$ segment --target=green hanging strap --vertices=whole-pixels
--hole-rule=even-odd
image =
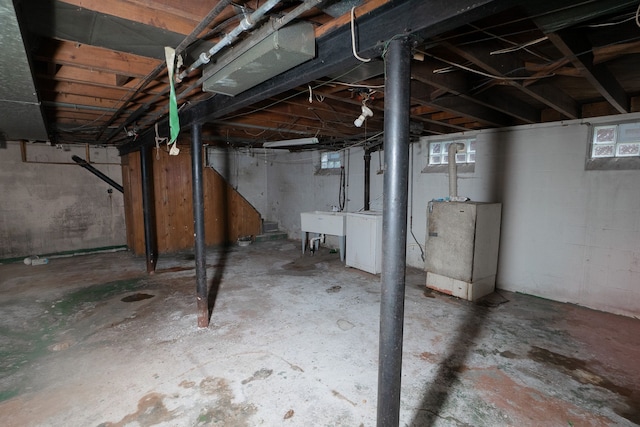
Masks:
[[[175,144],[170,151],[177,151],[176,142],[180,131],[180,127],[177,104],[177,100],[175,92],[174,79],[175,50],[170,47],[165,47],[165,54],[170,85],[169,110],[170,138],[168,145]]]

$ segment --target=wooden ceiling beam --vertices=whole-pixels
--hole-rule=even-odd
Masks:
[[[56,40],[50,40],[49,43],[45,43],[34,55],[35,59],[58,64],[67,65],[116,74],[120,74],[142,78],[149,74],[161,61],[135,55],[110,50],[87,45],[82,45],[72,42]],[[114,84],[116,83],[114,76]]]
[[[522,70],[524,65],[513,55],[493,55],[489,53],[503,47],[496,43],[483,43],[482,47],[468,45],[463,48],[443,41],[441,46],[476,65],[484,71],[495,76],[499,80],[503,77],[505,83],[521,91],[536,100],[572,119],[578,118],[580,113],[576,102],[558,88],[551,87],[547,84],[541,84],[526,86],[520,81],[510,80],[511,77],[524,77]]]
[[[193,14],[189,15],[183,12],[179,14],[180,8],[172,8],[164,7],[158,10],[159,4],[155,2],[146,4],[134,1],[110,0],[64,0],[65,3],[106,14],[153,26],[186,35],[190,33],[199,22],[201,18],[205,16],[206,12],[200,17]],[[188,5],[182,5],[186,8],[182,10],[187,10]],[[202,2],[196,2],[190,2],[196,4]]]
[[[505,99],[501,97],[491,97],[484,94],[471,95],[468,80],[462,72],[457,71],[441,74],[432,72],[437,69],[441,68],[441,64],[433,61],[421,63],[413,62],[412,69],[412,78],[416,80],[457,96],[465,100],[481,106],[518,119],[528,123],[534,123],[538,121],[540,116],[538,111],[530,105],[512,97]],[[435,97],[432,91],[431,98],[436,105],[438,104],[436,99],[442,95]]]
[[[582,35],[573,30],[564,32],[552,33],[547,34],[548,38],[561,53],[571,61],[574,66],[580,73],[618,112],[623,113],[629,112],[629,100],[626,93],[615,78],[603,64],[595,65],[593,61],[593,56],[592,47],[588,40]]]
[[[417,80],[411,81],[411,96],[422,105],[427,105],[439,110],[451,113],[455,116],[466,116],[493,126],[503,126],[509,124],[512,120],[495,110],[490,109],[461,97],[455,96],[442,97],[432,100],[431,97],[432,88]]]

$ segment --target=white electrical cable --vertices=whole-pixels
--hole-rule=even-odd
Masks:
[[[541,76],[519,77],[513,77],[499,76],[487,73],[450,61],[425,52],[420,52],[433,58],[440,61],[467,71],[486,77],[493,79],[500,80],[511,81],[530,80],[534,80],[556,76],[554,73],[546,75]]]
[[[508,48],[497,50],[490,52],[490,55],[495,55],[514,52],[520,50],[541,42],[546,40],[549,38],[546,36],[539,38],[521,45],[513,46]]]
[[[355,30],[355,6],[351,8],[351,32],[352,48],[353,56],[357,59],[362,62],[369,62],[373,59],[369,58],[364,58],[358,55],[356,51]]]

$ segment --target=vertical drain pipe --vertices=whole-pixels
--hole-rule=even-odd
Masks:
[[[385,87],[384,140],[385,162],[383,212],[383,241],[385,245],[382,262],[379,352],[377,414],[377,427],[395,427],[399,425],[404,310],[406,255],[409,147],[410,71],[410,44],[407,37],[393,39],[389,43],[385,59]]]
[[[364,206],[363,211],[370,211],[370,182],[371,178],[370,176],[371,156],[371,152],[369,149],[365,149],[364,160]]]
[[[205,247],[204,214],[203,177],[203,161],[202,150],[203,148],[201,135],[202,127],[201,123],[193,123],[191,135],[192,175],[193,209],[194,221],[194,235],[195,257],[197,308],[197,317],[198,327],[204,328],[208,327],[209,322],[208,303],[208,296],[206,272],[206,254]]]
[[[153,190],[153,177],[151,159],[149,152],[149,148],[143,146],[140,150],[140,157],[142,181],[143,220],[144,224],[146,264],[147,273],[152,274],[155,272],[157,257],[157,240],[155,223]]]
[[[450,143],[448,149],[448,164],[449,186],[449,198],[453,201],[457,201],[458,194],[457,193],[457,170],[456,153],[464,149],[464,145],[460,143]]]

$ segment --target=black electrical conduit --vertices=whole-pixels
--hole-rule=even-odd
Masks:
[[[72,159],[80,166],[86,169],[120,192],[125,193],[123,187],[112,179],[91,165],[85,160],[73,154]]]

